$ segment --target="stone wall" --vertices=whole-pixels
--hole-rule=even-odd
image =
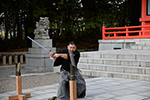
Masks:
[[[119,40],[115,39],[117,40],[98,40],[99,46],[99,50],[108,50],[123,49],[136,49],[135,45],[136,46],[137,46],[141,43],[142,44],[144,42],[150,42],[150,39],[117,39]],[[149,46],[148,44],[147,47]]]

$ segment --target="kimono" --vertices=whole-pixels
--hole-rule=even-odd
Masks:
[[[58,88],[57,96],[57,100],[70,100],[69,91],[69,82],[71,78],[70,69],[70,59],[68,51],[68,49],[63,49],[61,50],[57,53],[66,54],[68,55],[68,59],[66,59],[59,57],[54,61],[54,66],[58,66],[61,65],[60,72],[61,73],[60,76],[60,80]],[[77,78],[75,78],[77,86],[77,98],[81,98],[85,97],[86,93],[86,84],[84,79],[77,68],[75,68],[75,77]],[[75,61],[75,62],[77,66],[80,57],[80,53],[76,50],[77,51],[73,52],[73,54]]]

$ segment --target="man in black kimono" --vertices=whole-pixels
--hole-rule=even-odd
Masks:
[[[54,66],[62,65],[61,66],[60,71],[61,75],[60,73],[60,79],[57,95],[57,100],[70,100],[69,91],[69,81],[71,77],[70,72],[70,58],[69,54],[68,49],[73,52],[73,54],[75,61],[77,67],[77,65],[80,57],[80,53],[76,50],[76,44],[72,41],[71,43],[70,41],[66,49],[63,49],[58,52],[59,53],[54,53],[51,51],[48,53],[55,59]],[[86,94],[86,86],[85,81],[81,74],[79,72],[77,68],[76,68],[75,72],[77,87],[77,97],[80,98],[84,97]]]

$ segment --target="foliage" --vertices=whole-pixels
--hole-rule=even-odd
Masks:
[[[42,15],[46,15],[47,13],[46,8],[42,8],[41,10],[41,8],[37,6],[35,10],[33,11],[33,15],[34,17],[38,17]]]
[[[49,17],[50,25],[50,29],[49,33],[51,39],[52,38],[54,42],[54,44],[59,45],[57,44],[65,41],[69,41],[72,39],[79,41],[84,37],[87,40],[83,40],[86,42],[97,43],[97,40],[101,38],[101,33],[102,29],[101,28],[104,22],[106,27],[126,26],[131,25],[138,25],[139,23],[140,12],[141,4],[140,0],[136,0],[136,4],[135,5],[135,0],[4,0],[6,1],[1,0],[0,3],[0,23],[1,27],[3,24],[5,31],[5,36],[1,43],[6,44],[4,48],[15,49],[20,47],[24,47],[22,42],[26,42],[25,46],[29,47],[30,45],[31,47],[31,42],[25,37],[29,35],[30,37],[34,38],[34,36],[33,32],[35,28],[35,24],[39,19],[39,17]],[[13,41],[14,42],[11,46],[10,43]],[[16,44],[16,46],[12,45]]]

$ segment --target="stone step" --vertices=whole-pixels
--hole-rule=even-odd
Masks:
[[[97,53],[81,53],[81,57],[84,58],[103,58],[116,59],[128,59],[141,60],[150,60],[150,54],[140,54],[142,53],[136,54],[131,54],[133,53],[125,54],[108,54],[110,53],[105,54],[96,52]]]
[[[142,41],[138,42],[135,42],[136,45],[146,46],[150,46],[150,41]]]
[[[150,61],[148,60],[138,60],[124,59],[112,59],[100,58],[102,59],[98,58],[83,58],[81,57],[79,61],[79,63],[95,64],[99,64],[112,65],[117,65],[126,66],[130,66],[145,67],[150,67]]]
[[[99,71],[106,71],[115,72],[126,73],[141,74],[150,75],[150,68],[148,67],[141,67],[131,66],[133,67],[129,66],[123,66],[111,65],[97,64],[91,64],[83,63],[79,63],[78,66],[79,69],[91,70],[96,71],[94,70]]]
[[[150,81],[150,75],[136,74],[124,73],[114,72],[102,71],[98,71],[94,70],[93,72],[93,70],[89,70],[81,69],[81,74],[84,75],[94,77],[104,77],[119,78],[131,79],[145,81]]]
[[[93,77],[111,77],[120,78],[133,79],[146,81],[150,81],[150,50],[103,50],[103,51],[85,52],[81,52],[81,56],[79,61],[78,68],[82,71],[82,75],[85,75]]]
[[[136,50],[150,50],[150,46],[137,45],[133,46],[131,46],[131,49]]]

